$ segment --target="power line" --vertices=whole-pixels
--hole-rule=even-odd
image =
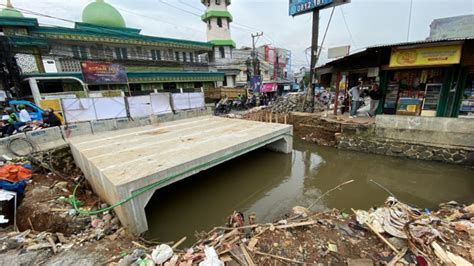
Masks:
[[[406,39],[407,43],[409,41],[411,26],[412,14],[413,4],[413,0],[410,0],[410,6],[409,13],[408,24],[407,37],[407,41]]]
[[[357,45],[348,26],[348,24],[346,20],[345,14],[343,9],[341,5],[340,8],[340,10],[342,15],[345,26],[350,38],[350,40],[354,47],[357,47]]]
[[[190,27],[173,23],[170,22],[162,19],[158,19],[157,17],[153,17],[145,15],[131,11],[126,9],[120,8],[117,7],[117,9],[131,14],[137,16],[146,18],[152,20],[164,23],[178,27],[186,28],[187,29],[191,29],[194,31],[199,31],[204,32],[206,31],[202,28],[200,28]]]

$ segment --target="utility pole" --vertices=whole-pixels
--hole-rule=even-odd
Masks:
[[[259,37],[263,36],[263,32],[258,32],[255,34],[251,34],[252,40],[252,54],[253,71],[253,75],[258,75],[257,64],[258,64],[257,60],[258,60],[256,49],[256,42],[257,42]],[[257,41],[256,39],[257,37]]]
[[[307,97],[310,104],[312,110],[314,107],[314,102],[315,90],[313,81],[315,80],[315,70],[316,64],[318,60],[318,51],[319,17],[319,9],[313,9],[312,34],[311,56],[310,69],[310,81],[309,90],[307,94]]]

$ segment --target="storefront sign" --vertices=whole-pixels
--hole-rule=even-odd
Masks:
[[[347,3],[350,3],[350,0],[290,0],[289,3],[289,15],[292,16],[300,15],[314,10],[315,9],[321,9],[335,6]]]
[[[423,48],[403,49],[396,48],[392,49],[392,52],[389,67],[425,66],[438,65],[442,65],[459,64],[461,57],[462,45],[449,45],[451,46],[427,47]]]
[[[328,59],[343,57],[349,55],[350,49],[350,45],[345,45],[347,46],[333,47],[328,49]]]
[[[81,63],[81,67],[85,83],[90,84],[98,85],[99,84],[127,84],[128,81],[127,76],[125,69],[122,65],[118,64],[97,62],[92,62],[89,61]]]
[[[263,84],[261,91],[262,92],[272,92],[276,91],[277,85],[278,84],[272,83],[266,83],[268,84]]]

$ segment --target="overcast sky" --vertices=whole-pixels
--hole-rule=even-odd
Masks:
[[[325,48],[351,44],[351,52],[371,45],[396,42],[402,42],[407,40],[410,0],[352,0],[352,3],[336,8],[324,46]],[[291,50],[293,55],[293,67],[298,68],[304,65],[309,65],[309,54],[304,51],[310,46],[311,34],[311,15],[307,14],[293,18],[288,16],[288,0],[232,0],[232,4],[229,9],[235,19],[232,25],[232,36],[239,47],[251,45],[251,32],[264,31],[264,38],[260,39],[258,45],[269,44]],[[124,17],[128,27],[140,28],[144,34],[202,41],[206,41],[206,27],[199,17],[205,9],[200,0],[105,0],[118,8]],[[436,18],[474,14],[474,0],[413,0],[412,20],[409,41],[424,40],[429,34],[429,26],[432,20]],[[83,8],[92,0],[12,0],[15,7],[29,10],[67,20],[80,21]],[[72,26],[72,24],[62,20],[30,15],[24,12],[26,16],[38,17],[40,22],[45,25],[51,25]],[[320,43],[332,10],[326,9],[321,12],[320,29]]]

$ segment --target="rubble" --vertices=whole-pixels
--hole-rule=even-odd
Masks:
[[[317,100],[316,99],[314,109],[306,99],[306,94],[290,94],[288,95],[279,97],[270,103],[269,107],[273,113],[277,113],[300,112],[306,112],[310,113],[317,112],[323,112],[326,108],[323,102]]]

